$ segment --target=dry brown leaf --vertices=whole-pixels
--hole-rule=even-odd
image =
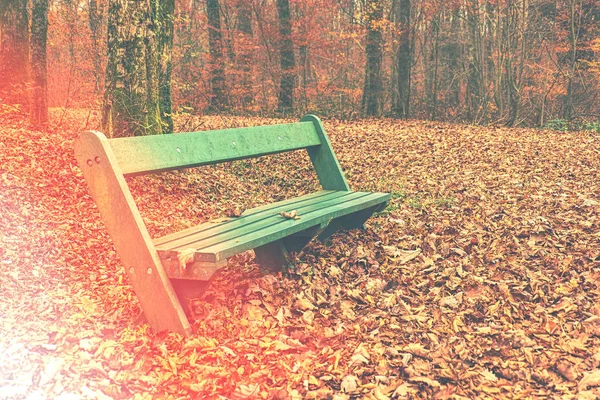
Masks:
[[[180,273],[183,274],[187,268],[187,265],[191,264],[194,260],[194,256],[196,252],[196,249],[192,248],[188,248],[180,251],[177,253],[177,257],[179,265]]]
[[[578,391],[585,390],[590,387],[600,386],[600,369],[595,369],[597,370],[586,372],[584,373],[583,378],[579,381],[578,386]]]
[[[296,300],[295,303],[296,308],[303,311],[307,310],[311,310],[315,309],[315,306],[307,299],[303,297]]]
[[[412,377],[408,379],[410,380],[408,381],[415,383],[424,383],[432,387],[440,387],[441,385],[439,382],[433,379],[426,377]]]
[[[425,359],[431,359],[429,350],[426,349],[422,344],[418,343],[412,343],[398,349],[401,351],[406,352]]]
[[[296,220],[300,219],[300,216],[298,215],[296,210],[293,210],[289,212],[281,211],[280,214],[281,216],[287,219],[292,219]]]
[[[304,312],[302,316],[302,319],[306,324],[311,325],[313,323],[315,316],[313,312],[309,310],[308,310]]]
[[[389,256],[396,259],[400,265],[405,264],[410,261],[416,258],[423,251],[419,248],[412,250],[405,250],[399,249],[394,246],[383,246],[385,253]]]
[[[342,380],[340,387],[343,392],[348,393],[353,393],[357,392],[359,385],[359,381],[357,377],[353,375],[346,375]]]
[[[241,216],[245,210],[241,208],[237,207],[231,207],[225,211],[226,216],[232,218],[236,218]]]
[[[570,381],[574,381],[578,378],[577,367],[565,360],[559,360],[556,364],[556,369],[560,374],[562,376],[567,380]]]

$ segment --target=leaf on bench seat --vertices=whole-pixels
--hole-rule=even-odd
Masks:
[[[281,211],[280,214],[281,216],[288,219],[292,219],[296,220],[300,219],[300,216],[297,215],[297,211],[295,210],[293,210],[289,212]]]
[[[187,265],[192,263],[194,260],[194,254],[196,253],[196,249],[192,248],[188,248],[180,251],[177,254],[177,256],[179,264],[180,273],[183,274],[187,268]]]

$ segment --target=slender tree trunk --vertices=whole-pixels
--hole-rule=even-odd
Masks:
[[[174,18],[175,0],[160,0],[158,13],[159,17],[158,31],[159,29],[158,42],[158,48],[159,66],[158,77],[160,110],[160,114],[163,125],[163,133],[173,133],[172,102],[172,93],[171,89],[172,69],[172,55],[174,32]]]
[[[487,95],[486,74],[485,70],[486,64],[486,49],[482,32],[481,6],[478,0],[471,0],[467,17],[469,28],[471,47],[469,57],[469,65],[468,82],[467,86],[469,95],[469,121],[478,123],[486,120],[487,116]]]
[[[452,11],[450,18],[451,18],[450,34],[451,34],[447,48],[448,56],[448,77],[450,82],[449,87],[448,101],[447,103],[451,108],[455,108],[457,110],[461,108],[461,73],[463,69],[461,59],[464,52],[463,49],[463,45],[460,40],[461,22],[462,19],[459,7],[455,7]]]
[[[396,16],[399,35],[399,44],[397,52],[397,79],[398,97],[393,111],[397,117],[406,119],[409,115],[411,72],[411,60],[412,56],[410,42],[410,28],[411,0],[400,0],[396,12]]]
[[[100,7],[99,9],[97,0],[89,0],[88,5],[88,20],[91,34],[92,44],[91,55],[94,68],[94,77],[95,81],[94,92],[96,94],[100,92],[101,82],[101,67],[100,44],[101,28],[103,11]]]
[[[33,125],[40,126],[47,124],[48,120],[48,102],[47,79],[47,54],[46,50],[48,23],[48,0],[33,0],[32,7],[31,42],[31,61],[32,83],[32,95],[30,119]]]
[[[158,27],[162,24],[158,17],[159,1],[153,0],[142,2],[135,0],[109,0],[108,19],[108,54],[103,112],[103,129],[111,137],[158,134],[163,132],[158,88],[159,84],[158,54],[157,37],[159,33]]]
[[[437,118],[438,99],[438,80],[439,58],[439,43],[440,19],[440,13],[437,12],[432,23],[433,36],[432,43],[432,48],[429,57],[429,64],[430,68],[428,72],[429,78],[429,99],[427,107],[429,119],[434,120]]]
[[[382,57],[383,59],[382,50],[383,40],[381,30],[379,26],[383,16],[383,5],[381,0],[367,0],[366,4],[367,20],[366,56],[365,79],[362,102],[363,113],[368,116],[380,116],[382,109],[382,96],[383,88],[381,75]]]
[[[252,76],[252,51],[251,47],[253,35],[252,20],[252,11],[251,4],[246,0],[238,0],[237,4],[238,22],[237,26],[239,42],[238,58],[242,76],[242,93],[241,104],[245,110],[252,105],[254,98]]]
[[[278,111],[285,114],[292,113],[294,108],[294,92],[296,83],[295,68],[295,59],[292,39],[291,36],[291,24],[289,0],[276,0],[277,9],[279,17],[280,39],[280,59],[281,75],[279,91],[278,106]]]
[[[27,0],[15,0],[1,4],[0,13],[0,77],[0,101],[7,103],[20,105],[22,110],[26,110],[29,104],[29,97],[26,89],[28,80],[29,66],[29,27],[28,23],[29,19],[27,8]]]
[[[569,121],[573,118],[573,83],[578,59],[577,56],[579,32],[578,24],[580,17],[579,13],[577,13],[577,0],[571,0],[568,2],[570,14],[569,23],[569,36],[571,48],[570,49],[570,62],[569,71],[567,77],[567,92],[564,103],[564,107],[563,118]]]
[[[212,94],[210,107],[211,111],[219,111],[227,106],[226,85],[223,63],[223,50],[219,0],[206,0],[207,13],[209,33],[209,48],[211,59],[211,80]]]

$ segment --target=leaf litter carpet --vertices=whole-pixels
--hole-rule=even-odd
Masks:
[[[286,275],[261,272],[251,252],[232,258],[199,299],[187,304],[194,317],[194,337],[187,340],[175,334],[153,334],[145,324],[136,322],[140,309],[72,155],[72,140],[89,123],[87,111],[71,111],[62,117],[63,125],[44,132],[29,129],[19,117],[4,115],[0,135],[0,398],[97,398],[308,399],[403,398],[460,399],[483,398],[597,398],[600,394],[600,238],[599,137],[593,134],[467,126],[386,119],[351,122],[324,121],[352,189],[391,192],[393,198],[387,210],[370,219],[365,230],[336,234],[328,244],[314,243],[294,257],[295,270]],[[154,237],[269,202],[308,193],[318,186],[305,154],[293,153],[129,180],[150,232]],[[274,123],[278,121],[252,118],[206,117],[179,121],[179,130],[200,130]]]

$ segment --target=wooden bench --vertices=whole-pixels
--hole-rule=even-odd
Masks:
[[[75,154],[91,193],[128,275],[147,320],[155,331],[168,330],[190,335],[192,330],[176,292],[196,280],[208,280],[217,270],[226,264],[227,258],[254,248],[258,263],[279,266],[288,263],[288,251],[298,251],[314,238],[325,239],[339,229],[360,228],[373,213],[384,208],[389,200],[389,193],[351,192],[320,120],[315,116],[307,115],[298,123],[202,132],[108,139],[100,132],[90,131],[82,133],[75,143]],[[209,222],[156,239],[151,239],[124,177],[201,166],[289,151],[307,149],[323,190],[307,195],[247,210],[240,217],[227,219],[216,223]],[[280,214],[296,210],[300,219],[286,218]]]

